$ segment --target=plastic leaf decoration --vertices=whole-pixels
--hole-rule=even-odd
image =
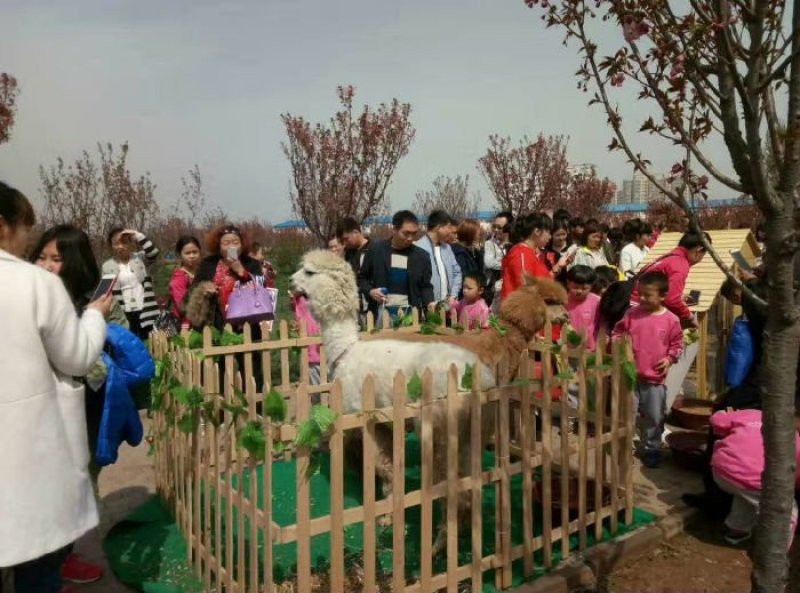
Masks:
[[[250,421],[243,427],[239,433],[238,441],[238,445],[248,451],[251,456],[260,461],[264,461],[266,441],[263,431],[263,427],[260,421]]]
[[[272,389],[266,396],[264,404],[264,412],[273,422],[282,423],[285,421],[288,409],[286,402],[279,392]]]
[[[471,390],[473,385],[473,381],[474,365],[470,364],[466,364],[464,373],[461,380],[461,386],[462,390]]]
[[[407,395],[409,400],[416,402],[421,398],[422,392],[422,382],[421,378],[419,374],[415,372],[413,376],[410,379],[407,384]]]
[[[202,348],[203,344],[203,334],[195,330],[192,330],[188,337],[188,347],[191,349],[195,349]]]
[[[631,390],[635,387],[637,380],[638,376],[638,372],[634,361],[630,360],[625,360],[622,364],[622,369],[625,376],[628,382],[628,386]]]
[[[493,329],[502,337],[503,337],[507,334],[508,330],[505,326],[501,325],[497,317],[492,314],[489,318],[489,326]]]
[[[177,427],[181,432],[185,434],[189,434],[193,433],[197,425],[197,420],[196,416],[194,412],[187,412],[177,421]]]
[[[328,407],[320,404],[312,406],[310,418],[316,425],[322,435],[325,435],[332,427],[338,415]]]

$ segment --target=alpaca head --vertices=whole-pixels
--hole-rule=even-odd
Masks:
[[[569,318],[566,308],[567,296],[566,290],[558,283],[548,279],[525,277],[525,284],[502,301],[500,309],[500,317],[503,321],[519,330],[527,340],[531,340],[544,327],[545,321],[549,320],[552,324],[561,324],[566,322]]]
[[[292,291],[307,297],[312,314],[322,324],[335,321],[356,319],[359,305],[359,298],[354,274],[351,267],[344,259],[326,250],[315,250],[308,253],[302,258],[300,268],[291,278],[290,287]]]

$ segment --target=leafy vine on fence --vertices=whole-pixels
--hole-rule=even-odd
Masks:
[[[156,375],[152,382],[152,396],[150,413],[162,413],[167,424],[158,434],[152,428],[148,440],[151,445],[151,453],[168,438],[170,426],[174,426],[183,434],[193,434],[200,428],[201,419],[217,428],[221,426],[221,410],[227,411],[230,420],[224,432],[234,431],[236,444],[254,459],[264,462],[266,454],[265,426],[261,419],[248,417],[249,402],[246,394],[237,388],[233,388],[233,398],[229,401],[223,400],[220,393],[206,393],[201,386],[185,386],[176,374],[170,352],[156,360]],[[319,448],[339,415],[326,406],[318,404],[311,407],[308,419],[296,424],[296,436],[294,440],[287,442],[276,439],[272,447],[275,454],[281,454],[290,446],[312,449],[309,476],[318,470],[320,461]],[[273,425],[279,426],[287,423],[288,405],[280,393],[272,389],[265,395],[263,412]],[[200,332],[194,331],[185,336],[175,336],[169,339],[174,346],[194,350],[194,355],[202,357],[203,336]],[[212,334],[212,342],[216,347],[243,344],[242,335],[214,330]],[[239,418],[248,418],[244,423],[239,422]]]

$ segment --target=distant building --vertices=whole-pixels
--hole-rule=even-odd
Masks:
[[[632,204],[633,186],[633,180],[627,179],[629,180],[623,180],[621,189],[617,193],[615,197],[614,204]]]
[[[634,172],[632,179],[623,180],[622,189],[617,193],[614,204],[637,204],[646,205],[653,201],[666,198],[663,192],[659,189],[657,185],[648,178],[638,170]],[[655,177],[659,184],[670,190],[672,185],[668,180],[667,176],[659,175]]]

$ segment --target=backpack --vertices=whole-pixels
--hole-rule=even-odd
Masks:
[[[657,263],[674,254],[670,252],[643,268],[637,273],[629,278],[615,282],[611,284],[601,298],[599,305],[599,314],[609,333],[623,317],[631,305],[631,296],[636,286],[640,275],[651,268]]]

